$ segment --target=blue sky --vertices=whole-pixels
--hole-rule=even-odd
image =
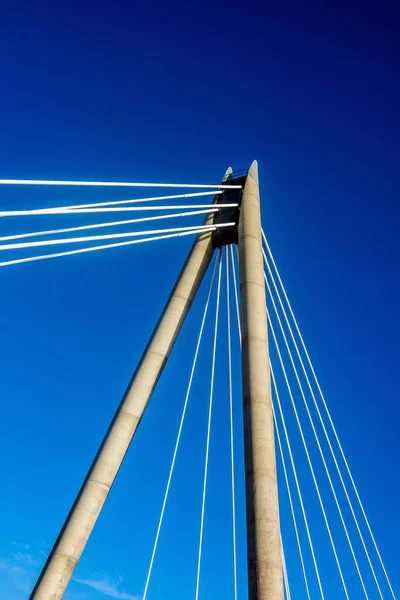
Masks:
[[[399,589],[398,560],[398,417],[399,259],[398,222],[400,117],[398,10],[394,3],[281,3],[275,6],[238,3],[165,4],[157,3],[34,3],[4,0],[0,11],[0,177],[103,180],[217,182],[229,164],[240,170],[259,160],[263,223],[312,356],[395,590]],[[189,238],[1,269],[0,307],[0,368],[2,493],[0,497],[0,598],[24,600],[58,531],[151,332],[191,243]],[[141,595],[206,292],[203,286],[76,572],[66,600],[135,599]],[[149,600],[191,598],[194,586],[212,327],[210,317],[168,509],[149,591]],[[221,349],[217,377],[201,598],[232,598],[226,360]],[[1,208],[50,206],[82,199],[115,198],[114,191],[30,190],[0,189]],[[238,489],[239,598],[246,598],[243,510],[243,491]],[[296,581],[298,570],[286,502],[282,493],[283,532],[287,535],[289,570]],[[331,577],[317,510],[310,490],[310,513],[326,576]],[[235,356],[236,418],[240,423],[240,366],[236,339]],[[5,234],[31,225],[25,220],[0,225]],[[347,560],[353,598],[362,597]],[[327,598],[341,596],[334,576]],[[237,441],[238,478],[243,467],[239,434]],[[225,345],[226,322],[221,320],[221,348]]]

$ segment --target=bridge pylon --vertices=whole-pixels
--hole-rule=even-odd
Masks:
[[[98,517],[167,360],[212,258],[215,248],[237,241],[239,254],[242,346],[242,368],[246,485],[246,504],[249,600],[284,600],[273,421],[266,319],[266,305],[261,233],[260,204],[257,164],[254,160],[247,174],[240,173],[236,178],[244,183],[240,194],[240,208],[235,217],[238,226],[233,233],[207,232],[198,235],[133,376],[38,579],[29,600],[58,600],[62,598]],[[207,215],[204,225],[215,223],[223,216],[224,208],[216,218],[213,214]],[[214,204],[222,204],[230,192],[215,196]],[[224,178],[230,183],[235,181],[235,175],[229,167]]]
[[[240,307],[242,346],[242,374],[245,462],[248,573],[249,600],[284,600],[281,549],[275,451],[268,342],[265,287],[262,248],[258,167],[255,160],[249,170],[243,191],[238,228],[238,240],[240,283]]]

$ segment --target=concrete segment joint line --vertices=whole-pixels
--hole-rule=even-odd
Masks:
[[[186,297],[179,294],[175,294],[174,292],[173,297],[173,298],[177,298],[181,299],[185,302],[187,303],[191,303],[191,302],[187,296]]]
[[[65,558],[70,561],[72,561],[76,565],[78,561],[71,556],[67,555],[63,553],[56,552],[55,554],[58,556]]]
[[[240,284],[240,290],[241,292],[244,286],[248,286],[249,284],[253,286],[263,287],[265,286],[260,286],[262,285],[257,282],[252,280],[248,280],[244,283]]]
[[[88,481],[88,482],[96,484],[100,486],[106,490],[108,493],[112,487],[108,485],[101,482],[100,481],[89,478]]]
[[[250,476],[256,473],[257,473],[262,477],[266,479],[271,480],[274,484],[277,480],[272,474],[266,474],[265,471],[260,470],[262,471],[248,469],[248,470],[245,471],[245,477]]]
[[[136,419],[137,423],[140,420],[140,416],[131,412],[121,407],[120,414],[125,414]]]
[[[259,200],[259,197],[258,199],[257,195],[250,191],[245,191],[247,192],[244,192],[246,196],[247,198],[247,196],[251,196],[256,199],[257,204]],[[255,181],[254,183],[256,183]]]
[[[163,360],[167,355],[168,354],[163,354],[157,351],[151,350],[149,350],[148,355],[152,355],[151,354],[160,356]]]
[[[259,340],[267,344],[266,336],[251,335],[245,334],[242,337],[242,345],[245,340],[251,340],[256,339],[254,340]]]
[[[246,240],[250,238],[255,240],[259,242],[260,242],[260,245],[262,245],[258,236],[255,236],[250,234],[246,234],[243,239]]]
[[[252,405],[255,404],[259,404],[264,406],[266,405],[270,406],[272,404],[268,401],[262,400],[264,401],[254,399],[254,400],[244,402],[244,406]]]

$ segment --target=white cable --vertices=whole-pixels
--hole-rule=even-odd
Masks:
[[[96,208],[80,209],[76,210],[68,209],[38,209],[26,210],[0,211],[0,217],[6,217],[48,215],[52,216],[57,215],[70,215],[99,213],[122,212],[136,212],[164,210],[210,209],[212,208],[216,208],[217,205],[204,204],[192,205],[166,205],[131,207]],[[227,203],[219,206],[227,208],[237,207],[238,203]]]
[[[215,230],[221,227],[226,227],[236,225],[232,222],[230,223],[222,223],[217,226],[215,225],[202,225],[150,230],[122,233],[77,237],[59,239],[43,240],[32,242],[23,242],[8,244],[0,244],[0,251],[14,250],[46,246],[88,242],[121,238],[135,237],[151,235],[161,235],[167,233],[177,233],[183,231],[199,231],[197,232]]]
[[[235,265],[234,261],[232,245],[230,245],[230,248],[231,260],[233,277],[235,297],[236,311],[238,325],[239,339],[241,345],[241,329],[240,318],[239,303],[237,286],[237,282]]]
[[[45,209],[42,210],[72,210],[86,208],[91,208],[107,206],[141,203],[163,200],[167,200],[184,198],[201,197],[211,195],[218,195],[223,194],[223,191],[210,191],[206,192],[198,192],[186,194],[168,195],[164,196],[150,197],[134,199],[128,199],[93,203],[76,205],[70,205]]]
[[[284,551],[283,547],[282,538],[281,541],[281,552],[283,571],[284,586],[285,588],[286,600],[291,600],[291,597],[289,584],[286,564]]]
[[[68,251],[46,255],[43,255],[18,259],[2,262],[0,262],[0,267],[23,263],[36,261],[77,254],[81,253],[90,252],[136,244],[150,242],[159,240],[180,237],[197,233],[197,231],[188,231],[180,233],[171,234],[140,239],[97,246]],[[213,231],[210,228],[207,233]],[[201,233],[205,233],[204,229]]]
[[[138,223],[184,217],[193,216],[203,214],[215,213],[219,211],[218,207],[196,211],[192,211],[147,217],[118,221],[87,225],[75,227],[41,231],[19,234],[0,237],[0,241],[6,241],[33,237],[37,237],[70,232],[117,226]]]
[[[201,568],[202,548],[204,523],[205,505],[207,484],[209,453],[213,399],[215,368],[217,341],[219,310],[220,292],[222,261],[222,253],[220,249],[219,261],[218,282],[216,305],[216,309],[214,333],[213,353],[212,358],[211,378],[209,404],[208,420],[206,446],[206,451],[204,472],[202,502],[201,514],[200,533],[196,583],[195,600],[198,600]]]
[[[347,589],[344,580],[341,567],[338,558],[337,553],[326,514],[325,508],[322,499],[317,481],[315,475],[308,449],[307,444],[305,440],[303,430],[299,418],[296,406],[289,381],[287,377],[286,371],[277,341],[272,323],[268,314],[268,320],[274,340],[279,359],[289,393],[298,426],[303,444],[314,483],[327,530],[333,552],[340,576],[347,600],[349,600]]]
[[[217,185],[191,184],[165,183],[147,183],[125,182],[105,182],[83,181],[48,180],[11,179],[0,179],[0,185],[35,185],[58,186],[79,186],[102,187],[138,187],[167,188],[193,188],[206,189],[210,188],[215,189],[242,189],[242,185],[215,184]]]
[[[230,424],[230,447],[231,469],[232,517],[233,552],[234,595],[232,600],[237,600],[237,561],[236,538],[236,521],[235,498],[235,476],[234,453],[234,441],[233,418],[233,404],[232,381],[232,364],[231,341],[230,299],[230,292],[228,250],[227,246],[225,250],[226,268],[226,287],[227,309],[227,321],[228,343],[228,363],[229,385],[229,402]]]
[[[303,519],[305,524],[307,535],[317,579],[318,580],[321,597],[324,598],[322,587],[320,580],[319,573],[307,520],[301,492],[296,470],[292,454],[290,442],[287,433],[286,426],[280,402],[280,398],[278,392],[271,363],[270,367],[272,379],[278,403],[285,434],[285,436],[295,480],[297,492],[299,497]],[[286,482],[295,530],[306,589],[308,600],[310,600],[310,595],[301,547],[294,510],[284,458],[279,435],[279,432],[276,424],[276,428]],[[241,342],[241,332],[239,307],[237,285],[236,270],[233,253],[232,244],[230,247],[232,271],[233,273],[236,307],[237,323],[238,327],[239,339]],[[275,423],[276,423],[275,416],[273,412]]]
[[[263,249],[264,261],[268,269],[273,284],[287,325],[299,359],[305,377],[327,441],[332,456],[354,520],[377,588],[382,600],[383,596],[361,531],[339,466],[327,431],[321,414],[309,379],[297,344],[283,304],[271,269]],[[300,382],[299,384],[306,407],[324,464],[339,513],[357,570],[365,595],[368,599],[368,597],[365,587],[345,523],[328,471],[317,436],[314,426]],[[278,317],[282,331],[282,327],[271,292],[267,283],[275,311]],[[297,379],[299,383],[296,367],[294,367]],[[291,353],[286,342],[290,357]],[[291,356],[292,365],[295,365]]]
[[[271,290],[266,276],[264,272],[264,277],[267,287],[279,325],[285,344],[295,375],[300,391],[310,422],[318,448],[330,486],[346,537],[356,568],[366,599],[368,600],[368,596],[358,563],[355,554],[337,496],[335,488],[333,484],[315,426],[308,404],[289,345],[277,308],[275,301],[272,295]],[[339,561],[337,559],[337,563],[340,574],[341,572]],[[343,577],[342,582],[346,592],[346,588]]]
[[[360,497],[352,475],[329,410],[308,352],[291,305],[271,251],[264,232],[262,229],[262,235],[282,290],[292,318],[316,384],[337,443],[348,474],[358,501],[360,507],[366,524],[392,596],[394,600],[396,600],[391,584],[378,548],[371,528]],[[382,600],[383,596],[361,531],[344,481],[335,454],[331,445],[329,436],[323,423],[324,431],[347,499],[365,552],[378,590]],[[323,420],[319,410],[318,404],[312,391],[312,397],[322,424]],[[273,281],[274,281],[271,269],[270,271]],[[306,371],[304,365],[302,370]],[[309,383],[310,391],[311,387]]]
[[[283,427],[291,464],[296,486],[297,493],[299,498],[300,506],[309,544],[314,568],[321,597],[324,600],[324,594],[318,568],[306,514],[296,468],[294,462],[289,438],[277,388],[275,381],[274,372],[270,361],[270,367],[271,375],[274,386]],[[232,246],[231,244],[231,261],[234,281],[237,321],[240,342],[241,340],[240,314],[239,309],[236,272]],[[295,528],[303,570],[303,575],[305,582],[308,600],[310,600],[310,597],[305,569],[302,554],[299,535],[298,537],[297,523],[295,521]],[[289,486],[288,491],[292,508],[292,513],[293,519],[295,519],[294,510]],[[286,468],[284,465],[284,470],[286,474]],[[282,463],[284,461],[282,454]],[[288,479],[287,484],[288,487]]]
[[[185,399],[179,427],[177,436],[172,460],[160,515],[155,539],[154,543],[148,572],[143,596],[143,600],[146,600],[148,588],[152,571],[155,556],[158,544],[159,536],[163,521],[165,509],[168,498],[170,486],[174,470],[178,450],[186,414],[188,402],[190,394],[200,346],[209,305],[217,264],[218,260],[215,260],[204,310],[200,329],[195,352]]]
[[[286,486],[295,533],[305,586],[308,600],[311,600],[306,572],[297,523],[289,481],[283,452],[283,448],[277,422],[275,410],[273,404],[273,416],[275,425],[275,429],[284,475]],[[313,548],[311,538],[308,527],[308,522],[306,517],[296,471],[290,445],[289,439],[286,433],[286,427],[282,411],[280,399],[272,366],[270,361],[271,377],[276,398],[278,403],[280,414],[284,429],[293,472],[294,472],[296,485],[302,511],[303,519],[306,525],[306,529],[316,572],[318,573],[317,578],[319,578],[318,568],[317,567]],[[322,589],[321,594],[323,598]]]

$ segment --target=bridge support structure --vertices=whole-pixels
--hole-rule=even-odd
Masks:
[[[272,410],[266,316],[257,164],[255,160],[246,176],[241,178],[244,184],[238,221],[238,231],[232,237],[202,233],[197,237],[156,327],[64,524],[31,594],[29,600],[58,600],[62,598],[135,433],[213,255],[215,247],[238,240],[239,257],[242,341],[242,365],[246,483],[247,540],[249,583],[249,600],[283,600],[282,568]],[[213,223],[214,215],[208,215],[204,224]],[[213,203],[221,203],[221,196],[216,196]],[[225,179],[233,172],[228,169]]]
[[[242,342],[242,374],[245,462],[248,576],[249,600],[284,600],[283,587],[282,566],[274,435],[266,313],[266,301],[263,264],[258,176],[258,166],[254,160],[247,176],[242,199],[238,231],[239,268],[240,274],[240,302]]]

